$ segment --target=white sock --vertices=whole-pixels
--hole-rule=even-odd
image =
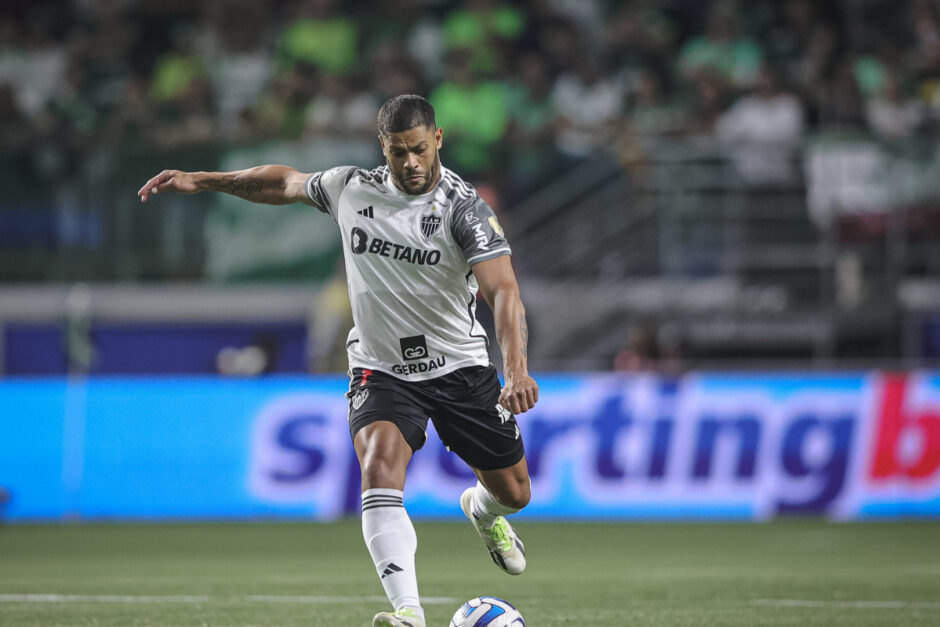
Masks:
[[[518,512],[519,509],[506,506],[498,502],[479,480],[472,493],[472,512],[479,521],[485,526],[490,526],[497,516],[504,516]]]
[[[387,596],[396,611],[406,607],[413,609],[423,618],[424,614],[420,604],[415,566],[415,555],[417,547],[417,538],[411,521],[403,505],[403,494],[402,490],[374,488],[362,492],[362,524],[363,536]]]

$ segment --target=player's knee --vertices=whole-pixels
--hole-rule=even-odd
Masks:
[[[381,488],[403,489],[407,465],[411,455],[411,450],[392,423],[376,423],[360,431],[354,440],[361,467],[363,489]]]
[[[501,495],[500,502],[505,506],[516,509],[522,509],[527,506],[531,498],[530,482],[528,480],[524,482],[517,482],[512,485]]]
[[[404,480],[404,473],[401,465],[392,460],[376,456],[371,456],[363,465],[361,469],[362,473],[362,489],[381,488],[397,488],[403,484]]]

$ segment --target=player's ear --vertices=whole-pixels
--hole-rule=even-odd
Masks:
[[[442,147],[443,127],[437,127],[434,134],[435,138],[436,147],[439,149]]]
[[[384,154],[386,148],[383,136],[379,133],[378,137],[381,149]]]

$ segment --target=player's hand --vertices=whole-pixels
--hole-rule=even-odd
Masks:
[[[149,180],[139,191],[137,195],[141,198],[141,202],[146,202],[150,196],[161,192],[172,191],[180,193],[189,194],[197,193],[199,190],[195,182],[194,174],[177,170],[165,170]]]
[[[520,374],[506,373],[505,378],[505,384],[502,389],[499,398],[499,404],[508,409],[514,414],[523,413],[534,407],[538,399],[539,388],[534,379],[527,374]]]

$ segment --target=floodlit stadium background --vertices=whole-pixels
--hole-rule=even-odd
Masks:
[[[842,520],[940,516],[940,369],[940,286],[940,4],[934,1],[532,1],[524,2],[420,0],[330,1],[6,0],[0,13],[0,512],[10,521],[130,519],[334,519],[358,512],[358,473],[346,432],[342,344],[350,322],[334,223],[306,206],[266,207],[218,194],[159,197],[141,206],[134,192],[160,169],[229,170],[265,163],[286,163],[304,171],[382,163],[374,130],[376,108],[391,94],[427,94],[445,131],[442,161],[474,184],[499,214],[511,243],[531,326],[530,365],[542,385],[542,402],[520,419],[535,484],[527,518],[749,520],[806,512]],[[467,471],[433,439],[413,462],[407,499],[415,518],[454,518]]]

